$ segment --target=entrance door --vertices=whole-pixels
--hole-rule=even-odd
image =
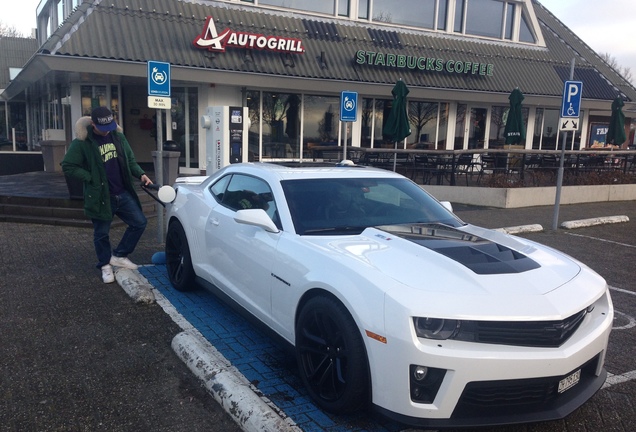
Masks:
[[[475,107],[471,107],[469,112],[467,127],[468,147],[470,149],[481,149],[485,148],[485,143],[487,119],[487,108]]]

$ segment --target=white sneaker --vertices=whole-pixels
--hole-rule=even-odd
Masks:
[[[117,267],[121,267],[129,269],[136,270],[138,269],[138,265],[137,265],[132,262],[126,257],[121,257],[111,256],[110,263],[112,265]]]
[[[101,267],[102,273],[102,279],[104,283],[112,283],[116,280],[115,279],[112,266],[108,264]]]

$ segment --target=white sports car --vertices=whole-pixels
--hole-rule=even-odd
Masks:
[[[166,260],[170,281],[177,290],[188,290],[200,285],[215,287],[295,347],[301,377],[315,403],[331,413],[346,413],[371,405],[387,416],[410,425],[430,427],[507,424],[563,418],[590,398],[605,382],[604,360],[613,319],[613,308],[606,281],[585,265],[557,251],[527,240],[466,224],[414,182],[398,174],[384,170],[353,166],[318,167],[249,163],[228,166],[209,177],[179,178],[175,184],[176,198],[167,207]]]

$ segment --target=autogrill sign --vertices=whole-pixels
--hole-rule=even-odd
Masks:
[[[304,53],[305,50],[301,39],[278,36],[269,36],[245,32],[236,32],[227,28],[220,34],[218,33],[212,16],[208,16],[202,32],[193,42],[196,47],[216,52],[225,52],[227,47],[236,48],[255,49],[289,53]]]

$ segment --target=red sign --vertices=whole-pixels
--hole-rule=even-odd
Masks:
[[[193,42],[196,47],[215,52],[225,52],[227,47],[236,48],[255,49],[289,53],[304,53],[305,50],[300,39],[277,36],[269,36],[245,32],[235,32],[227,28],[219,35],[212,17],[208,16],[203,30],[201,34],[195,38]]]

